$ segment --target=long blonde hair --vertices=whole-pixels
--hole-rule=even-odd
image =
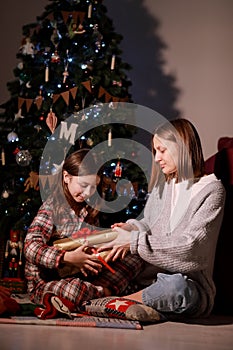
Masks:
[[[170,181],[171,178],[175,178],[177,182],[184,180],[198,178],[204,176],[204,160],[202,148],[200,138],[198,133],[196,129],[192,123],[186,119],[176,119],[171,121],[167,121],[161,125],[155,130],[153,138],[157,136],[161,139],[167,141],[171,141],[175,143],[177,147],[178,153],[178,157],[176,169],[176,172],[165,176],[165,181]],[[149,191],[151,191],[154,185],[158,184],[161,174],[161,170],[159,166],[155,163],[154,158],[156,153],[153,146],[153,139],[152,141],[152,155],[153,159],[152,161],[151,178],[149,186]]]

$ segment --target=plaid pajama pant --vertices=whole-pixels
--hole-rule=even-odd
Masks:
[[[97,298],[103,297],[103,287],[107,288],[111,290],[112,295],[120,297],[132,280],[142,271],[144,264],[142,259],[137,255],[128,254],[123,260],[119,259],[109,264],[115,269],[115,273],[113,273],[104,267],[97,277],[94,277],[86,279],[82,276],[78,275],[71,277],[58,280],[54,280],[47,282],[43,282],[41,281],[30,295],[32,301],[39,304],[43,304],[43,297],[46,292],[51,292],[58,296],[68,299],[78,307],[80,305],[85,301]]]

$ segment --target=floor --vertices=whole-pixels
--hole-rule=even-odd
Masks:
[[[143,330],[110,329],[100,328],[86,328],[42,326],[16,325],[0,325],[0,350],[60,350],[76,350],[80,349],[89,350],[93,349],[98,350],[108,349],[115,350],[127,350],[132,349],[137,350],[141,349],[146,350],[154,349],[165,350],[197,350],[201,349],[206,350],[233,350],[233,317],[211,316],[210,320],[201,323],[197,321],[193,324],[170,322],[144,326]]]

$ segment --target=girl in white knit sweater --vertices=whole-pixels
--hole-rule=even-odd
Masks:
[[[168,316],[180,315],[192,317],[208,316],[214,306],[215,286],[212,278],[216,246],[223,215],[225,196],[225,191],[221,182],[212,174],[206,176],[204,172],[204,161],[200,138],[194,126],[187,119],[178,119],[170,122],[166,122],[155,130],[153,141],[153,162],[151,182],[151,192],[144,211],[144,216],[142,220],[131,219],[124,223],[116,223],[112,228],[118,232],[118,239],[100,248],[100,252],[111,248],[106,261],[114,261],[119,258],[124,258],[127,252],[139,255],[148,265],[140,282],[145,284],[143,289],[126,297],[143,303]]]

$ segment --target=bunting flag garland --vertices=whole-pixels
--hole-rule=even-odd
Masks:
[[[71,15],[74,21],[74,22],[78,24],[78,23],[82,24],[86,15],[86,12],[80,11],[61,11],[64,22],[67,23],[68,20]],[[34,28],[30,28],[30,37],[32,36],[33,32],[34,32],[38,33],[41,28],[41,25],[38,25]],[[53,20],[54,22],[54,15],[52,12],[45,17],[52,22]],[[91,16],[91,11],[92,9],[89,5],[88,14],[88,18],[92,17]]]
[[[61,96],[67,105],[68,107],[69,103],[69,91],[64,91],[66,92],[61,93]]]
[[[101,86],[100,85],[98,96],[98,98],[102,97],[105,93],[106,90]]]
[[[38,110],[40,110],[43,102],[43,97],[40,95],[36,97],[35,102],[36,105]]]
[[[98,98],[102,97],[104,94],[105,100],[105,102],[109,102],[113,96],[112,96],[102,87],[100,87],[99,91]]]
[[[47,189],[51,189],[55,187],[54,186],[58,183],[58,176],[54,175],[41,175],[40,173],[39,178],[39,183],[40,189],[41,187],[44,191],[47,187]]]
[[[69,90],[71,94],[71,95],[73,98],[75,100],[78,88],[76,87],[73,88]]]
[[[114,96],[113,96],[109,93],[101,86],[100,85],[98,96],[98,98],[100,98],[104,96],[105,98],[105,102],[108,102],[112,100],[114,102],[126,102],[128,101],[128,97],[122,98]]]
[[[38,33],[41,28],[41,25],[39,24],[34,27],[30,28],[29,29],[29,36],[31,37],[34,33]]]
[[[33,101],[33,99],[26,99],[26,108],[28,113],[32,105]]]
[[[61,95],[59,94],[53,94],[53,104],[55,104],[58,99],[59,99]]]
[[[108,92],[105,92],[105,102],[110,102],[112,97]]]
[[[62,12],[62,16],[65,23],[67,23],[69,17],[72,16],[73,19],[75,23],[79,23],[82,24],[84,20],[86,14],[85,12],[77,11],[60,11]]]
[[[21,109],[25,101],[25,99],[21,97],[18,97],[18,109]]]
[[[92,92],[91,85],[91,81],[90,80],[80,83],[91,93]]]
[[[33,101],[36,105],[38,110],[40,110],[42,106],[43,101],[43,97],[41,95],[41,91],[39,95],[35,99],[31,99],[20,97],[18,97],[18,109],[22,108],[23,104],[26,103],[26,107],[28,113],[30,109],[33,103]],[[58,94],[53,94],[52,99],[54,105],[60,97],[62,97],[68,107],[70,100],[70,93],[72,97],[75,100],[77,94],[78,88],[77,86],[74,87],[68,90]],[[128,101],[128,97],[122,98],[111,95],[108,91],[101,86],[100,86],[98,94],[98,98],[104,97],[105,102],[107,103],[111,101],[116,102],[126,102]],[[91,94],[92,92],[91,81],[89,80],[88,80],[81,83]]]

